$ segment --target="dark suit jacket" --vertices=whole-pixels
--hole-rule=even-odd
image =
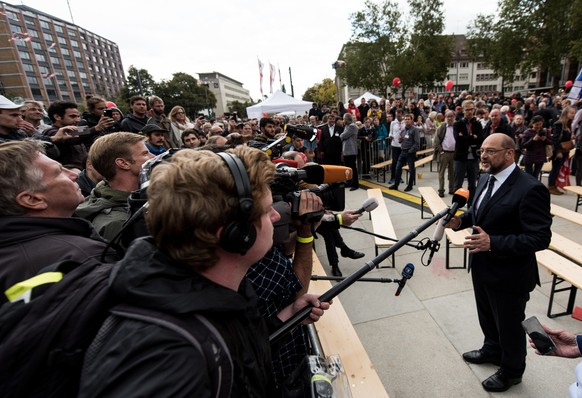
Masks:
[[[550,212],[550,197],[548,189],[533,177],[516,168],[491,198],[475,219],[475,206],[461,216],[461,230],[475,225],[480,227],[490,236],[491,250],[470,255],[469,261],[474,281],[485,284],[493,288],[527,293],[533,290],[536,283],[540,284],[535,252],[546,249],[550,244],[552,218]],[[480,197],[490,174],[483,174],[480,179],[476,191],[475,200]]]
[[[341,140],[340,135],[343,131],[343,127],[335,125],[334,130],[334,137],[330,137],[330,132],[329,125],[325,124],[325,125],[321,127],[321,135],[318,146],[319,151],[323,153],[323,162],[327,164],[334,164],[339,165],[341,164],[342,144]]]
[[[473,154],[474,159],[479,159],[476,152],[480,147],[484,139],[483,134],[482,124],[473,117],[469,122],[471,128],[469,129],[466,119],[462,118],[454,123],[453,127],[454,137],[456,141],[454,160],[459,161],[466,161],[470,150]]]

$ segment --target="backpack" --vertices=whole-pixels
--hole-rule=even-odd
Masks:
[[[64,261],[45,268],[42,272],[63,273],[61,281],[33,289],[30,301],[26,303],[21,301],[6,303],[0,309],[0,397],[77,397],[85,354],[106,320],[110,318],[110,310],[117,311],[117,315],[128,318],[140,316],[143,321],[157,323],[161,320],[200,350],[206,359],[217,397],[228,396],[232,388],[233,368],[230,354],[220,335],[205,318],[199,316],[185,322],[153,310],[124,306],[115,307],[108,289],[110,275],[114,264],[103,264],[95,260],[90,260],[82,264],[72,261]],[[210,338],[200,342],[196,337],[203,328],[210,331]],[[222,378],[223,383],[215,383]]]

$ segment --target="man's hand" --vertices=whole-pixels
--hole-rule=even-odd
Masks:
[[[111,127],[112,127],[114,123],[113,119],[104,115],[103,114],[98,123],[95,127],[96,132],[103,132],[107,130]]]
[[[556,351],[547,355],[551,355],[568,358],[576,358],[581,356],[579,349],[577,344],[575,335],[564,330],[558,329],[554,330],[542,324],[543,329],[548,333],[556,347]],[[528,338],[530,344],[532,348],[536,349],[536,354],[541,355],[541,354],[537,349],[531,338]]]
[[[318,321],[323,314],[325,310],[329,309],[334,300],[327,302],[320,302],[317,296],[312,294],[304,294],[296,299],[293,303],[284,308],[284,309],[276,315],[280,320],[285,321],[310,304],[313,306],[309,317],[304,320],[302,324],[309,324]]]
[[[299,218],[300,217],[306,214],[324,210],[322,200],[315,193],[311,192],[301,192],[300,195]],[[294,225],[299,226],[303,225],[300,220],[293,220]]]
[[[349,226],[350,226],[356,221],[357,221],[362,214],[357,213],[353,210],[347,210],[341,213],[342,221],[342,225]]]
[[[465,237],[464,248],[468,249],[470,253],[485,252],[491,250],[490,241],[490,237],[482,228],[478,226],[473,227],[477,233]]]
[[[60,128],[55,135],[51,136],[51,140],[53,143],[56,142],[61,142],[66,141],[73,138],[77,138],[78,136],[76,132],[77,132],[77,130],[76,126],[67,126]]]
[[[27,134],[31,135],[35,133],[37,131],[36,130],[32,124],[24,120],[19,120],[17,124],[17,128],[20,129],[24,130]]]
[[[459,217],[457,216],[453,216],[447,223],[445,226],[445,228],[458,229],[462,223]]]

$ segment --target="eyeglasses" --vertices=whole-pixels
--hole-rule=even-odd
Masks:
[[[497,153],[501,151],[508,150],[510,149],[508,148],[496,149],[490,148],[486,148],[488,149],[480,149],[476,151],[478,156],[483,156],[481,155],[486,154],[489,156],[495,155]]]
[[[185,112],[179,111],[177,112],[174,113],[176,114],[185,114]]]
[[[465,108],[464,111],[475,111],[475,108]]]

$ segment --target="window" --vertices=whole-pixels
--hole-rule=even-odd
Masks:
[[[81,53],[78,51],[73,51],[75,59],[76,58],[77,58],[81,59],[82,57],[81,58]]]
[[[42,45],[40,43],[36,42],[32,42],[31,44],[33,48],[33,49],[38,50],[42,50]]]
[[[46,57],[44,55],[40,54],[35,54],[35,57],[38,62],[46,62]]]
[[[63,27],[59,25],[54,25],[54,28],[57,33],[64,33]]]
[[[34,68],[33,65],[29,64],[23,63],[23,67],[26,72],[34,72]]]
[[[459,80],[468,80],[468,74],[466,73],[460,73],[459,76]]]
[[[467,68],[469,67],[469,63],[467,62],[460,62],[460,68]]]
[[[50,26],[48,22],[41,20],[40,19],[40,24],[41,28],[49,30],[50,28]]]
[[[52,34],[46,33],[43,32],[43,34],[45,41],[48,41],[46,42],[52,43],[54,39],[53,38]]]
[[[12,33],[20,33],[22,32],[22,28],[18,25],[16,25],[10,24],[10,29]]]
[[[38,79],[36,77],[32,76],[27,76],[27,80],[29,84],[34,85],[38,85]]]
[[[79,46],[79,45],[78,41],[74,40],[70,40],[71,46],[74,48],[78,48]]]
[[[55,65],[59,65],[60,63],[60,62],[59,58],[55,57],[52,57],[51,55],[50,59],[51,63]]]
[[[27,32],[29,35],[35,38],[38,38],[39,36],[37,31],[33,29],[28,29]]]
[[[66,48],[61,48],[61,52],[63,55],[70,56],[70,51]]]
[[[71,60],[69,60],[65,59],[64,62],[65,66],[68,67],[72,68],[73,66],[73,64]]]
[[[76,78],[75,71],[73,70],[67,70],[67,73],[68,77],[72,78]]]
[[[66,45],[67,43],[66,39],[64,37],[58,36],[58,42],[61,44]]]
[[[449,68],[453,69],[456,68],[456,64],[457,63],[453,62],[451,64],[450,62]]]

